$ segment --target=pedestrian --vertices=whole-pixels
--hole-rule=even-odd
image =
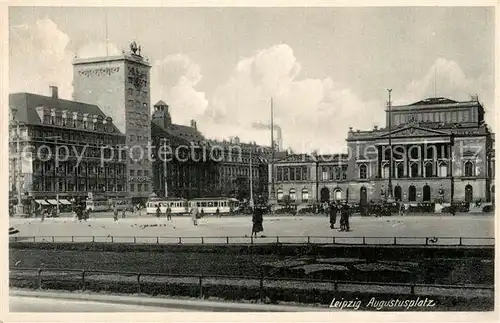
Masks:
[[[171,221],[172,218],[171,213],[172,211],[169,205],[167,205],[166,213],[166,217],[168,221]]]
[[[215,213],[216,217],[219,218],[220,218],[220,212],[219,207],[217,207]]]
[[[349,231],[348,216],[348,207],[347,205],[343,205],[341,208],[341,212],[340,227],[340,231]]]
[[[202,208],[200,212],[200,218],[203,218],[204,216],[204,209]]]
[[[330,220],[330,228],[333,229],[335,228],[336,220],[337,216],[337,212],[338,210],[336,205],[332,203],[329,208]]]
[[[114,222],[117,222],[118,220],[118,210],[115,204],[114,208],[113,213]]]
[[[159,218],[160,218],[161,212],[160,206],[158,203],[156,210],[156,217]]]
[[[125,206],[122,210],[122,218],[125,218],[126,216],[126,212],[127,208]]]
[[[198,224],[198,207],[195,205],[194,204],[190,211],[191,216],[193,223],[194,226],[197,226]]]
[[[259,205],[254,208],[253,212],[252,223],[253,221],[252,230],[252,236],[253,236],[257,237],[257,233],[262,232],[263,230],[263,210],[262,206]]]

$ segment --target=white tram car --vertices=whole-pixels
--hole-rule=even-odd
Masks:
[[[175,214],[180,215],[189,213],[188,205],[188,201],[184,199],[180,198],[150,198],[146,205],[147,214],[156,215],[156,212],[158,205],[163,216],[166,212],[168,206],[171,210],[171,214]]]
[[[229,214],[233,212],[239,203],[237,199],[231,198],[217,197],[219,198],[203,198],[193,199],[189,201],[189,207],[191,208],[197,206],[200,213],[202,209],[204,214],[215,214],[218,207],[220,214]]]

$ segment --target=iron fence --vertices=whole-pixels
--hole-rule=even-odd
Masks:
[[[150,236],[109,236],[24,236],[10,237],[10,242],[34,242],[57,243],[71,242],[72,243],[109,243],[148,244],[177,244],[186,245],[197,244],[228,245],[232,244],[236,245],[259,244],[297,244],[338,245],[388,245],[411,246],[494,246],[495,242],[495,238],[491,237],[387,237],[361,236],[357,237],[329,236],[264,236],[260,237],[244,236],[214,236],[204,237],[194,236],[172,237],[158,236],[154,237]]]

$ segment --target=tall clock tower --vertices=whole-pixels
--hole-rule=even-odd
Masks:
[[[134,41],[130,45],[130,52],[115,56],[75,59],[73,63],[74,72],[73,81],[74,91],[73,96],[74,100],[97,105],[106,114],[112,117],[115,124],[121,132],[126,135],[127,154],[126,158],[127,168],[127,191],[134,201],[146,200],[151,193],[152,189],[151,180],[152,170],[149,158],[148,144],[151,140],[150,111],[150,71],[151,65],[141,56],[141,48]]]

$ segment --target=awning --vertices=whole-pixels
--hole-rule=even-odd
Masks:
[[[59,200],[60,204],[69,205],[73,204],[72,203],[66,199],[61,199]]]
[[[57,205],[57,200],[53,199],[47,199],[47,202],[52,205]],[[61,204],[60,202],[59,204]]]
[[[48,201],[42,200],[35,200],[36,203],[43,205],[50,205],[50,203],[46,202]]]

